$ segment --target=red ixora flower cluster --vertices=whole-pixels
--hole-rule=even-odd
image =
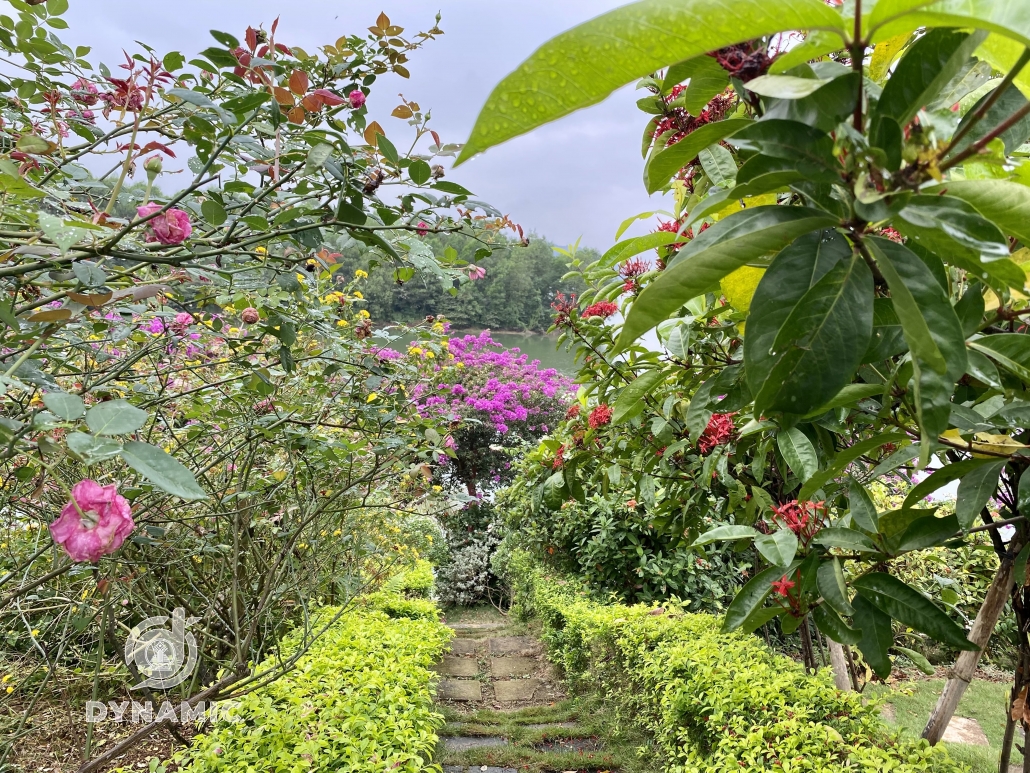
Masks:
[[[595,316],[606,318],[613,315],[619,311],[619,307],[616,303],[609,301],[599,301],[587,307],[582,314],[583,319]]]
[[[555,300],[551,303],[551,307],[554,312],[554,321],[556,326],[561,327],[565,327],[571,325],[572,313],[577,309],[576,294],[571,294],[567,298],[564,293],[560,292],[556,294]]]
[[[779,580],[772,582],[771,587],[773,592],[782,597],[787,597],[790,595],[789,591],[795,587],[796,583],[785,576],[784,576]]]
[[[745,83],[766,73],[774,60],[756,40],[730,46],[709,53],[730,76],[736,78]]]
[[[707,426],[698,439],[698,445],[702,454],[707,454],[717,446],[727,443],[733,438],[735,428],[732,417],[736,414],[729,413],[727,414],[713,414]]]
[[[724,117],[734,103],[735,97],[732,92],[727,92],[715,96],[700,112],[698,116],[693,116],[682,107],[669,107],[665,115],[654,119],[655,128],[652,135],[655,139],[669,132],[674,132],[665,141],[666,146],[674,144],[703,126],[720,120]],[[666,99],[667,103],[672,102],[682,92],[682,87],[676,86]]]
[[[619,275],[625,280],[623,287],[623,292],[635,292],[638,288],[638,278],[650,270],[650,265],[644,258],[635,258],[625,262],[619,266],[618,271]]]
[[[565,447],[564,445],[560,445],[556,452],[552,465],[552,470],[557,470],[562,468],[564,463],[564,457]]]
[[[889,226],[877,230],[877,234],[896,243],[903,243],[904,241],[902,234],[895,229]]]
[[[612,409],[606,404],[601,404],[594,408],[590,413],[588,417],[588,424],[591,429],[596,429],[610,423],[613,413]]]
[[[824,502],[802,501],[793,500],[784,504],[771,507],[774,514],[772,520],[793,532],[797,536],[800,543],[806,546],[815,534],[822,528],[827,508]]]
[[[565,415],[565,419],[568,420],[578,417],[580,413],[581,408],[579,403],[573,403],[567,410]]]

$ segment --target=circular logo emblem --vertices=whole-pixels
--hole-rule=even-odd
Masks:
[[[125,664],[134,664],[144,679],[129,689],[139,689],[145,687],[168,689],[185,681],[195,668],[197,659],[197,647],[195,638],[186,628],[200,618],[185,618],[184,608],[175,608],[171,617],[159,616],[147,618],[132,628],[124,649]],[[171,628],[163,627],[171,620]]]

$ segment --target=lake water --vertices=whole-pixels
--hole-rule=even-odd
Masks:
[[[560,351],[557,347],[557,337],[537,333],[491,332],[491,338],[504,347],[510,349],[517,348],[531,360],[539,360],[542,368],[552,368],[569,377],[574,377],[578,371],[572,352],[563,346]],[[408,343],[413,340],[413,336],[403,336],[386,345],[398,351],[404,351]],[[482,330],[465,329],[467,330],[451,330],[450,337],[461,337],[467,335],[478,335]]]

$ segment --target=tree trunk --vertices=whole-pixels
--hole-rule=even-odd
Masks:
[[[807,615],[802,621],[800,627],[802,650],[802,657],[805,667],[807,673],[814,673],[817,669],[809,624]]]
[[[852,691],[852,686],[847,661],[844,653],[843,646],[839,643],[827,638],[827,644],[835,685],[839,691]]]
[[[1001,562],[967,638],[979,648],[975,651],[962,651],[958,657],[947,682],[922,734],[933,745],[940,741],[963,695],[974,675],[979,659],[990,638],[1012,590],[1013,557],[1022,547],[1013,541]]]

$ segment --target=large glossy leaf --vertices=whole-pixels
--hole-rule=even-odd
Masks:
[[[806,418],[816,417],[840,407],[850,407],[865,399],[882,396],[884,389],[883,385],[877,384],[854,383],[846,385],[831,399],[806,415]]]
[[[67,445],[72,454],[88,466],[95,463],[116,457],[121,452],[122,446],[121,442],[109,438],[97,437],[81,432],[71,432],[67,437]]]
[[[653,193],[661,189],[680,169],[688,164],[705,148],[730,136],[753,123],[749,119],[732,118],[702,126],[670,147],[657,150],[650,158],[645,168],[644,177],[648,192]]]
[[[772,567],[757,574],[747,583],[740,590],[727,608],[724,619],[722,630],[728,632],[735,630],[743,624],[763,603],[770,592],[772,583],[786,576],[790,576],[801,562],[798,558],[787,567]]]
[[[761,534],[751,527],[740,525],[724,525],[708,531],[698,537],[692,545],[692,547],[697,547],[716,542],[743,539],[751,539],[759,536]]]
[[[1004,180],[954,180],[941,185],[925,189],[926,193],[934,195],[944,192],[949,196],[958,198],[970,204],[984,217],[995,224],[1005,233],[1016,237],[1025,243],[1030,244],[1030,187]]]
[[[879,4],[885,4],[883,16],[878,20],[875,41],[898,34],[903,31],[912,31],[922,27],[949,27],[962,28],[975,27],[994,31],[1030,46],[1030,10],[1024,2],[999,2],[995,0],[940,0],[926,4],[919,0],[879,0]]]
[[[875,504],[866,488],[856,481],[852,480],[849,489],[848,499],[849,503],[849,510],[853,524],[873,534],[879,532],[879,517]]]
[[[488,99],[459,158],[458,163],[490,147],[601,100],[621,86],[663,68],[726,46],[782,31],[797,29],[843,31],[842,16],[819,0],[784,0],[772,5],[765,0],[738,0],[730,10],[722,0],[643,0],[611,11],[565,32],[547,42],[496,87]]]
[[[718,285],[722,278],[744,265],[780,250],[802,234],[835,225],[836,221],[825,213],[804,207],[762,206],[747,209],[727,217],[693,239],[664,271],[642,291],[631,307],[615,350],[622,351],[640,336],[670,316],[687,301]]]
[[[993,462],[989,459],[972,459],[951,463],[937,470],[913,487],[909,492],[902,505],[903,509],[919,505],[927,497],[943,487],[959,479],[985,465]]]
[[[139,429],[147,420],[148,416],[147,412],[135,407],[125,400],[119,399],[96,404],[87,411],[85,415],[86,422],[92,433],[96,435],[116,435],[132,433]]]
[[[653,233],[627,239],[617,243],[603,254],[598,263],[601,266],[612,266],[639,254],[684,239],[674,233],[664,231]]]
[[[874,437],[866,439],[839,451],[831,464],[827,469],[817,473],[807,481],[798,494],[798,498],[802,500],[809,499],[823,486],[832,479],[841,476],[849,465],[860,457],[867,454],[888,443],[898,444],[907,438],[903,433],[885,433]]]
[[[891,575],[880,572],[874,572],[854,580],[852,584],[861,596],[890,617],[941,642],[961,650],[976,651],[977,647],[967,639],[966,632],[952,621],[948,615],[917,591]]]
[[[861,82],[861,76],[857,73],[851,72],[831,80],[809,96],[797,100],[771,99],[766,100],[765,119],[783,118],[805,124],[826,131],[831,131],[846,116],[852,113],[859,93],[858,86]]]
[[[776,435],[777,446],[791,470],[801,481],[809,480],[818,470],[818,459],[815,448],[810,439],[796,426],[786,430],[780,430]]]
[[[981,466],[962,477],[958,489],[955,513],[960,527],[965,530],[970,528],[990,499],[994,496],[997,489],[1001,473],[1006,464],[1005,460],[998,460]]]
[[[122,459],[133,469],[164,492],[188,500],[207,499],[207,495],[197,483],[192,473],[184,466],[162,449],[146,443],[135,441],[125,442],[121,452]]]
[[[923,549],[940,545],[952,538],[959,532],[959,521],[953,514],[944,517],[930,516],[919,518],[912,522],[893,543],[898,552]]]
[[[780,119],[770,119],[753,123],[734,134],[730,139],[730,143],[742,150],[752,151],[776,158],[786,159],[793,162],[804,161],[820,167],[836,171],[840,167],[833,156],[833,139],[825,132],[797,121]]]
[[[905,246],[880,238],[872,238],[867,241],[887,282],[908,344],[913,356],[916,412],[922,435],[921,450],[923,465],[927,462],[934,442],[948,427],[950,401],[956,382],[965,372],[967,363],[962,328],[948,297],[926,264]]]
[[[642,412],[646,405],[645,398],[663,379],[666,374],[661,370],[650,370],[639,376],[627,385],[620,393],[613,407],[612,423],[617,424],[630,419]]]
[[[798,544],[798,540],[794,533],[786,529],[780,529],[770,534],[763,534],[755,538],[755,546],[759,552],[772,566],[785,567],[789,565],[796,555]]]
[[[699,116],[701,111],[713,97],[723,91],[729,84],[729,75],[712,56],[702,55],[670,67],[663,82],[663,92],[668,92],[673,86],[689,79],[689,83],[682,97],[683,107],[693,116]]]
[[[852,378],[867,349],[872,332],[873,312],[873,278],[868,266],[860,256],[854,255],[849,260],[841,261],[804,294],[793,307],[777,333],[766,359],[772,361],[765,382],[756,393],[755,408],[756,412],[781,411],[797,414],[806,414],[832,399]],[[763,371],[768,363],[762,362]]]
[[[981,120],[974,124],[968,132],[952,149],[952,153],[960,152],[992,131],[1011,116],[1028,104],[1027,99],[1018,88],[1011,84],[990,108]],[[999,135],[1004,145],[1006,153],[1010,154],[1030,137],[1030,116],[1026,116]],[[960,131],[973,120],[973,114],[993,95],[989,91],[968,112],[956,131]]]
[[[822,604],[812,610],[813,619],[818,629],[832,640],[842,644],[858,644],[861,639],[861,633],[849,627],[841,618],[838,613],[826,604]]]
[[[1030,335],[1014,333],[1002,333],[983,336],[969,342],[968,346],[988,356],[1004,368],[1030,385]]]
[[[852,602],[854,609],[853,623],[860,631],[861,635],[858,646],[865,660],[877,675],[882,678],[889,677],[892,667],[888,652],[893,643],[891,619],[863,597],[857,595]]]
[[[900,219],[920,230],[939,230],[960,246],[965,248],[985,262],[1009,257],[1009,245],[1001,230],[982,216],[970,205],[958,198],[945,195],[918,195],[912,197],[899,214]]]
[[[986,36],[984,32],[968,33],[947,29],[933,29],[913,43],[898,64],[883,90],[874,115],[890,117],[903,127],[907,125],[921,108],[928,104],[958,72]]]
[[[45,406],[56,415],[68,421],[72,421],[81,417],[85,411],[83,399],[77,395],[56,391],[44,393],[42,400]]]
[[[821,563],[817,571],[817,587],[825,602],[840,615],[852,615],[854,610],[849,599],[841,562],[836,557]]]
[[[842,527],[827,527],[818,532],[813,539],[813,543],[827,547],[833,547],[856,552],[880,552],[878,548],[868,536],[856,530]]]

